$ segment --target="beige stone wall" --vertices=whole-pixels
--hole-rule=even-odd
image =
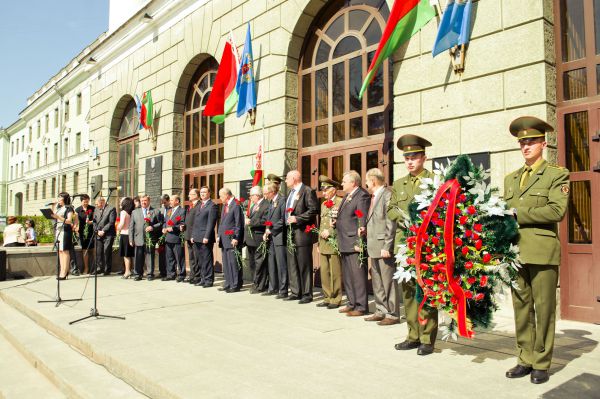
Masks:
[[[394,137],[409,133],[421,135],[433,143],[433,148],[428,153],[429,158],[457,155],[463,153],[491,152],[492,185],[502,186],[504,175],[519,167],[523,162],[515,140],[508,131],[508,126],[514,118],[525,115],[537,116],[555,125],[556,85],[554,59],[552,2],[548,0],[480,0],[474,4],[474,22],[471,39],[466,58],[466,68],[462,78],[452,73],[448,54],[441,54],[432,59],[431,51],[437,30],[437,21],[432,21],[403,48],[399,51],[394,63]],[[550,149],[547,155],[550,160],[556,162],[556,135],[549,136]],[[400,161],[395,167],[395,176],[406,173]]]
[[[184,139],[181,114],[188,85],[197,65],[209,56],[220,59],[226,36],[231,30],[239,45],[244,39],[247,22],[251,25],[258,91],[257,125],[251,126],[248,119],[230,115],[225,122],[224,183],[236,192],[240,180],[248,179],[257,145],[262,140],[265,149],[264,170],[281,174],[297,165],[297,68],[303,41],[310,24],[326,2],[321,0],[256,0],[244,1],[220,0],[208,2],[165,29],[160,28],[161,21],[157,20],[153,38],[108,67],[102,67],[97,79],[92,80],[90,127],[91,137],[100,151],[99,159],[90,162],[90,176],[102,172],[105,182],[116,183],[116,145],[114,139],[124,105],[131,95],[151,89],[158,115],[156,121],[157,147],[154,151],[145,131],[140,132],[139,190],[144,193],[145,157],[163,155],[163,192],[178,192],[182,185]],[[394,63],[394,138],[406,133],[421,134],[435,144],[428,156],[433,157],[491,151],[493,185],[501,185],[503,176],[521,162],[515,141],[506,129],[513,118],[528,113],[555,122],[555,81],[552,21],[552,2],[548,0],[481,0],[475,3],[475,21],[464,74],[460,79],[449,70],[450,58],[444,53],[432,60],[431,50],[437,29],[437,21],[432,21],[403,48],[398,51]],[[395,177],[404,174],[402,163],[394,165]],[[556,152],[551,150],[548,157],[556,159]]]

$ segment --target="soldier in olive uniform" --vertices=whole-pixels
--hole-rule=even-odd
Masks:
[[[544,132],[554,130],[546,122],[534,117],[522,117],[513,121],[510,126],[510,133],[518,138],[525,165],[504,178],[504,199],[513,211],[519,225],[519,240],[520,256],[522,264],[517,281],[518,288],[512,290],[513,305],[515,314],[516,336],[518,352],[518,364],[506,372],[507,378],[518,378],[531,374],[531,382],[537,384],[548,381],[554,342],[555,327],[556,293],[558,278],[558,267],[560,260],[560,243],[557,233],[557,223],[563,219],[568,205],[569,189],[569,172],[566,168],[548,164],[542,157],[546,144]]]
[[[399,138],[397,145],[399,149],[403,151],[406,166],[409,172],[407,175],[394,182],[392,196],[388,208],[388,218],[401,225],[408,216],[408,207],[416,195],[420,193],[421,178],[433,178],[433,173],[424,168],[424,164],[427,158],[425,154],[425,148],[431,146],[430,142],[418,136],[407,134]],[[438,327],[438,318],[437,309],[429,310],[424,307],[421,311],[421,317],[427,321],[425,325],[420,324],[418,318],[418,310],[419,304],[416,298],[416,282],[412,280],[408,282],[402,282],[402,293],[408,331],[408,336],[405,341],[395,345],[396,350],[408,350],[418,348],[417,355],[427,355],[433,353]],[[397,228],[394,249],[404,240],[403,229]]]
[[[320,217],[320,230],[318,248],[320,255],[320,260],[319,264],[321,281],[324,297],[323,301],[316,305],[318,307],[326,307],[329,309],[334,309],[340,306],[342,299],[342,275],[340,255],[337,249],[333,248],[328,239],[336,239],[336,230],[331,226],[332,213],[335,214],[340,205],[342,198],[337,195],[337,190],[341,188],[341,184],[325,176],[319,176],[320,188],[323,194],[325,201],[321,204]]]

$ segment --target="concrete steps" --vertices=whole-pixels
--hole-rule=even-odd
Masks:
[[[97,398],[101,397],[120,398],[147,398],[145,396],[121,379],[111,373],[101,365],[96,363],[25,315],[3,301],[0,301],[0,336],[3,340],[0,346],[0,369],[5,370],[0,380],[0,388],[4,397],[83,398]]]

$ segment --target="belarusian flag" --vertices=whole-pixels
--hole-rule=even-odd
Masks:
[[[239,64],[236,47],[233,43],[233,39],[231,35],[225,45],[220,63],[212,90],[210,94],[206,105],[203,111],[203,115],[208,116],[213,116],[212,121],[218,124],[223,123],[225,119],[225,115],[231,111],[237,102],[238,94],[235,89],[237,81],[238,69]]]
[[[430,0],[395,0],[391,10],[390,15],[374,57],[370,65],[359,94],[360,99],[364,92],[375,76],[379,68],[384,60],[392,55],[395,50],[408,40],[415,34],[434,17],[436,13],[434,7],[430,4]]]
[[[142,125],[145,129],[151,129],[153,122],[153,103],[151,95],[151,91],[149,90],[143,94],[141,102],[142,103],[141,110],[140,121]]]

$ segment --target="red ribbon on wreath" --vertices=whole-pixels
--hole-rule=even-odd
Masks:
[[[464,337],[473,338],[474,332],[468,326],[466,312],[466,297],[462,288],[454,279],[454,267],[455,263],[453,239],[454,237],[454,232],[457,197],[461,189],[460,185],[455,178],[446,182],[439,188],[433,201],[427,211],[416,237],[415,260],[415,266],[418,283],[423,291],[424,295],[418,310],[418,320],[421,325],[425,325],[428,321],[421,317],[421,311],[430,296],[434,296],[434,293],[422,280],[420,268],[422,253],[422,247],[425,241],[426,231],[435,211],[439,204],[444,194],[449,191],[447,208],[444,224],[444,252],[446,256],[445,266],[446,274],[446,278],[450,291],[457,299],[456,310],[458,329],[459,334]]]

